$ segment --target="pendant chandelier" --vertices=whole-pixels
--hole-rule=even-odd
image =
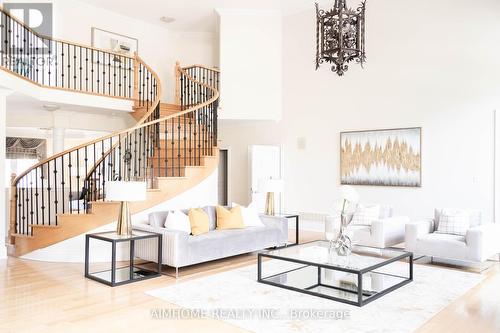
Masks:
[[[346,7],[346,0],[335,0],[334,6],[331,10],[327,11],[319,9],[318,3],[316,3],[317,23],[317,27],[316,40],[317,44],[316,57],[316,70],[325,62],[332,64],[331,70],[341,76],[348,70],[348,63],[354,61],[362,65],[365,61],[365,2],[363,1],[357,9],[351,9]]]

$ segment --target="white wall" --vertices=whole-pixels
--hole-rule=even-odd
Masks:
[[[172,199],[132,216],[133,224],[147,221],[150,212],[189,208],[194,207],[200,207],[208,205],[216,205],[218,197],[217,187],[218,177],[218,172],[216,169],[210,176],[194,187]],[[85,238],[85,233],[42,249],[37,250],[21,257],[25,259],[56,262],[84,262]],[[105,262],[110,261],[111,252],[107,244],[103,242],[96,242],[92,244],[90,256],[90,262]],[[89,233],[94,233],[116,230],[116,221],[112,223],[90,231]],[[129,252],[125,246],[117,254],[117,260],[125,259],[129,257]]]
[[[283,144],[285,151],[285,209],[289,211],[328,213],[338,195],[336,189],[339,184],[339,135],[340,131],[413,126],[423,126],[422,167],[422,188],[358,187],[362,201],[393,204],[397,212],[416,218],[432,215],[432,208],[442,206],[479,208],[484,210],[487,218],[491,218],[493,209],[493,122],[492,111],[500,106],[500,63],[497,58],[500,51],[500,2],[492,0],[475,1],[473,5],[467,0],[423,1],[378,0],[367,4],[367,62],[364,70],[354,63],[341,79],[325,65],[314,71],[315,37],[315,13],[313,8],[284,18],[283,27],[283,120],[277,124],[270,122],[221,122],[219,127],[223,144],[232,147],[233,165],[233,201],[244,201],[248,198],[246,154],[248,144]],[[298,138],[305,138],[306,149],[297,149]]]
[[[221,108],[220,119],[266,119],[279,120],[281,116],[282,105],[281,98],[281,88],[282,84],[281,71],[282,52],[281,15],[279,11],[233,10],[219,9],[219,30],[220,48],[219,52],[221,73],[220,86],[221,95],[220,104]]]

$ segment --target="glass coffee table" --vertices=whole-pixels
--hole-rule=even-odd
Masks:
[[[339,256],[333,251],[329,251],[329,241],[315,241],[294,246],[265,251],[258,253],[258,282],[329,299],[361,307],[372,301],[409,283],[413,280],[413,254],[402,250],[392,249],[383,249],[360,246],[353,246],[353,252],[348,256]],[[265,258],[274,259],[269,261]]]

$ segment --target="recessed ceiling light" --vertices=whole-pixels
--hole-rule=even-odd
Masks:
[[[160,18],[160,22],[161,21],[165,23],[171,23],[175,21],[175,18],[171,17],[163,16]]]

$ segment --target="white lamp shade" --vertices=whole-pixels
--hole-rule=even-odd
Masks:
[[[146,182],[128,181],[110,181],[106,183],[106,199],[110,201],[142,201],[146,200],[146,191],[147,189]]]
[[[280,193],[284,191],[284,183],[282,179],[260,179],[259,182],[258,187],[258,191],[262,193],[268,193],[266,192],[276,193]]]

